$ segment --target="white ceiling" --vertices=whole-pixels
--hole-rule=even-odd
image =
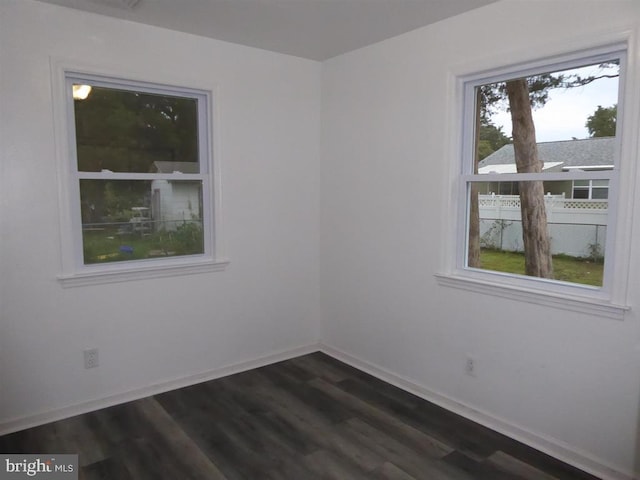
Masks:
[[[488,4],[497,0],[39,0],[45,2],[217,39],[320,61],[409,31]]]

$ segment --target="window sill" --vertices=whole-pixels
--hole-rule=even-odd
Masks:
[[[436,274],[435,276],[439,285],[500,297],[523,302],[546,306],[618,320],[623,320],[625,313],[631,307],[613,304],[605,300],[563,294],[559,294],[538,290],[525,289],[521,287],[451,274]]]
[[[197,263],[166,265],[159,265],[117,270],[103,270],[92,272],[83,272],[66,275],[60,275],[56,278],[64,288],[68,288],[122,282],[136,280],[158,278],[187,275],[221,271],[225,270],[230,261],[206,261]]]

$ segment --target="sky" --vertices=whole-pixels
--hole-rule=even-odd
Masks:
[[[588,138],[589,134],[585,126],[588,116],[592,115],[599,105],[604,108],[614,106],[618,101],[618,78],[609,79],[605,78],[594,81],[588,85],[566,89],[553,89],[549,94],[549,99],[544,106],[533,111],[537,141],[542,142]],[[503,127],[503,131],[507,136],[511,136],[511,121],[509,112],[501,111],[492,115],[491,120],[494,125]],[[598,75],[598,65],[566,71],[565,73],[579,73],[583,76],[590,74]]]

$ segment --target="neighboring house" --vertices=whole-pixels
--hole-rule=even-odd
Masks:
[[[540,160],[544,162],[543,171],[551,172],[555,171],[559,172],[577,169],[586,171],[609,170],[613,168],[613,163],[615,144],[615,137],[599,137],[584,139],[538,143],[538,152]],[[555,195],[563,195],[567,198],[590,199],[608,199],[608,180],[580,180],[578,181],[563,181],[545,182],[545,192]],[[504,146],[484,159],[479,164],[479,173],[516,173],[513,145],[509,144]],[[518,195],[518,182],[487,182],[481,190],[481,194],[512,195]]]
[[[201,221],[201,207],[202,203],[201,186],[198,181],[155,180],[151,181],[151,214],[156,230],[174,230],[186,222]],[[155,172],[160,173],[171,173],[178,172],[186,174],[198,172],[199,165],[195,162],[183,162],[157,161],[153,163]]]
[[[604,252],[608,211],[608,180],[545,181],[545,204],[553,254],[564,254],[579,257],[592,257]],[[481,242],[483,246],[512,251],[523,251],[520,204],[518,182],[491,181],[480,185],[479,197]],[[544,162],[543,172],[560,172],[575,169],[586,171],[612,170],[615,144],[615,137],[600,137],[587,139],[538,143],[539,159]],[[516,173],[513,145],[505,145],[479,163],[479,174],[499,174]]]

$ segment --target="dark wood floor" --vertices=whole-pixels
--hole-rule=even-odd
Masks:
[[[403,391],[320,353],[315,353],[291,360],[0,437],[0,453],[79,453],[80,479],[149,480],[228,479],[289,479],[293,480],[340,479],[518,480],[591,479],[596,478]]]

